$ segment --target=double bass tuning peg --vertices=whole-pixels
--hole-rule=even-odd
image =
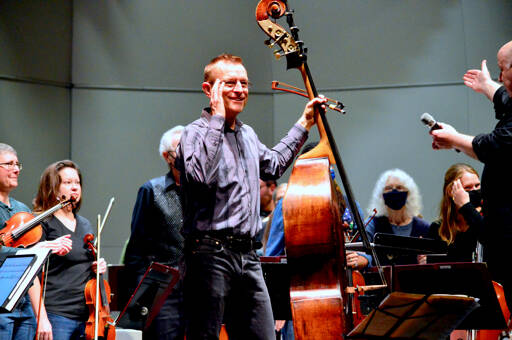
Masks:
[[[275,46],[276,42],[274,40],[274,42],[269,38],[264,41],[264,43],[267,47],[272,48]],[[278,60],[284,55],[281,53],[282,49],[277,50],[273,51],[273,53],[276,59]]]

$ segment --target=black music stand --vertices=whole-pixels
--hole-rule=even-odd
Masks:
[[[374,245],[376,249],[391,253],[410,254],[446,254],[447,250],[443,244],[435,240],[427,238],[422,238],[406,236],[402,236],[385,233],[376,233],[374,236]]]
[[[4,252],[0,251],[0,313],[9,313],[17,306],[21,299],[26,293],[30,287],[35,277],[50,254],[50,249],[21,249],[14,251]]]
[[[179,271],[171,267],[157,263],[151,263],[125,307],[115,321],[116,327],[142,330],[146,330],[159,312],[167,297],[169,295],[179,279]]]
[[[479,305],[474,298],[450,295],[433,295],[413,294],[398,292],[393,292],[385,298],[378,308],[374,310],[355,328],[348,334],[348,338],[355,339],[419,339],[434,340],[447,338],[450,334],[470,312]]]
[[[270,297],[273,314],[275,320],[291,320],[292,318],[290,298],[290,277],[286,257],[282,256],[273,256],[271,257],[260,257],[261,264],[264,278]]]
[[[470,313],[466,319],[459,325],[458,329],[505,329],[507,326],[498,301],[491,279],[490,274],[485,263],[439,263],[437,264],[415,265],[409,265],[395,266],[392,273],[393,279],[393,291],[396,291],[419,294],[451,294],[471,296],[477,298],[480,306]]]

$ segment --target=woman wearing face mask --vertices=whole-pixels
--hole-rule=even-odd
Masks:
[[[70,252],[64,256],[51,257],[49,264],[45,303],[48,316],[52,328],[53,340],[81,339],[84,335],[86,322],[89,315],[89,311],[85,300],[84,289],[87,281],[94,277],[97,267],[101,274],[106,271],[106,263],[102,258],[97,262],[93,260],[84,244],[84,235],[94,232],[89,220],[77,214],[81,206],[82,184],[82,177],[79,167],[73,162],[69,160],[62,160],[49,165],[42,174],[37,195],[34,201],[34,211],[38,212],[46,210],[56,204],[59,200],[73,197],[76,202],[59,210],[51,217],[42,222],[43,232],[42,240],[52,240],[60,237],[69,234],[72,241],[72,247]]]
[[[368,225],[366,229],[371,243],[376,233],[384,233],[393,234],[401,236],[420,237],[426,237],[429,227],[429,223],[419,217],[422,206],[419,190],[413,179],[401,169],[393,169],[384,172],[378,179],[374,188],[368,211],[371,214],[374,209],[378,210],[376,216]],[[416,255],[397,254],[378,252],[379,260],[382,265],[395,264],[417,264],[418,260]]]
[[[471,262],[483,227],[483,219],[479,212],[481,205],[480,180],[478,174],[475,169],[466,164],[460,163],[451,166],[445,173],[443,189],[443,197],[440,204],[440,215],[438,220],[432,223],[427,237],[438,240],[447,248],[447,256],[442,258],[428,259],[429,262]]]

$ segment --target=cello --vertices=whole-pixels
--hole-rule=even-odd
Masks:
[[[351,211],[365,246],[373,251],[370,245],[354,200],[342,162],[324,112],[316,108],[315,119],[320,136],[320,142],[314,149],[300,156],[294,165],[283,204],[283,216],[285,228],[285,239],[290,275],[290,298],[295,337],[299,339],[342,339],[353,327],[351,304],[346,302],[351,296],[347,289],[348,283],[343,232],[341,221],[341,212],[345,202],[336,191],[330,173],[330,167],[336,164],[344,186]],[[292,14],[285,0],[261,0],[256,7],[256,19],[259,27],[271,38],[265,42],[270,47],[277,45],[281,50],[274,52],[276,57],[286,57],[288,69],[297,68],[302,76],[310,100],[318,96],[306,60],[306,50],[303,42],[299,40],[297,27],[294,23]],[[285,16],[291,33],[270,19],[277,19]],[[377,259],[381,279],[385,285],[384,276]],[[340,103],[339,109],[344,109]]]

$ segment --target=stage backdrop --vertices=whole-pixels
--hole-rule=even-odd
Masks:
[[[0,140],[16,147],[24,164],[19,187],[12,195],[30,205],[41,173],[50,162],[69,157],[81,166],[84,177],[82,214],[93,221],[104,212],[109,199],[114,196],[116,201],[103,235],[104,253],[108,261],[116,263],[130,231],[131,214],[138,187],[148,179],[166,173],[166,168],[157,151],[161,133],[178,124],[186,124],[197,118],[208,101],[200,90],[204,65],[216,54],[227,52],[242,56],[253,84],[247,109],[239,118],[254,127],[263,142],[270,146],[282,137],[302,112],[306,100],[292,95],[271,93],[270,82],[274,79],[300,85],[301,80],[297,70],[285,72],[285,60],[276,61],[262,42],[266,38],[255,23],[254,12],[257,1],[223,0],[209,1],[167,0],[91,2],[87,0],[23,1],[0,1]],[[425,219],[432,220],[436,217],[444,172],[451,163],[466,161],[481,170],[481,164],[453,151],[433,152],[426,128],[418,120],[424,111],[468,134],[490,131],[495,124],[492,107],[487,100],[464,87],[461,79],[466,69],[479,67],[481,59],[486,58],[492,74],[497,78],[496,53],[499,46],[512,39],[512,27],[508,24],[512,13],[512,2],[504,0],[411,0],[342,0],[290,1],[301,36],[309,49],[309,64],[319,91],[330,97],[341,99],[348,109],[345,116],[329,112],[329,118],[357,200],[365,210],[378,174],[390,168],[403,168],[416,180],[423,196]],[[310,140],[317,140],[317,132],[311,132]]]

